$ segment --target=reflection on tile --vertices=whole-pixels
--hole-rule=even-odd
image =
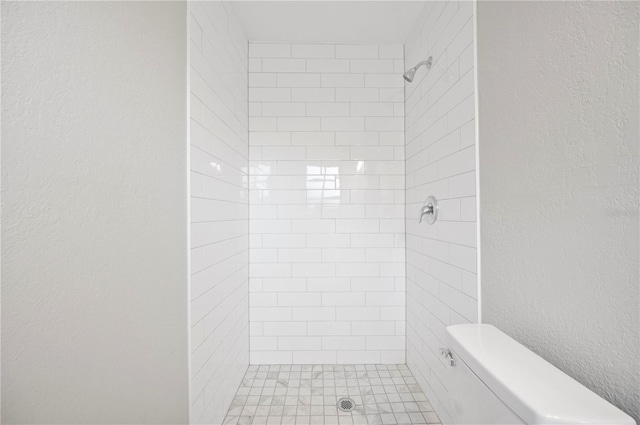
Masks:
[[[261,366],[250,366],[223,424],[245,424],[276,425],[291,424],[295,425],[314,424],[327,425],[440,424],[438,417],[406,365],[265,365]],[[357,403],[353,412],[342,412],[337,409],[337,399],[350,396]]]

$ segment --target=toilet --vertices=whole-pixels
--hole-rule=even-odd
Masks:
[[[446,327],[449,347],[441,350],[448,362],[449,368],[447,393],[442,402],[450,417],[442,423],[461,424],[536,424],[574,424],[631,425],[637,424],[632,418],[492,325],[482,324],[463,324]]]

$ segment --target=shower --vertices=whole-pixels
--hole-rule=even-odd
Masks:
[[[415,74],[418,68],[424,65],[428,68],[426,69],[431,69],[433,61],[432,56],[429,56],[427,60],[419,62],[417,65],[412,68],[408,70],[403,74],[403,78],[408,82],[412,82],[414,80]]]

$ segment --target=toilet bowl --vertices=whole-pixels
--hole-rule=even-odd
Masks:
[[[637,424],[632,418],[493,326],[484,324],[449,325],[447,332],[449,347],[442,351],[449,361],[448,393],[442,402],[449,416],[443,423],[460,424],[528,424],[533,425],[568,424],[631,425]]]

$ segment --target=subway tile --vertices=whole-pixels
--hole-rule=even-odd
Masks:
[[[348,247],[350,243],[350,234],[339,234],[331,233],[321,234],[309,233],[306,235],[307,239],[307,243],[309,247],[318,247],[322,248],[329,247],[333,247],[337,248],[342,247]]]
[[[366,348],[366,341],[365,337],[353,336],[322,336],[322,346],[323,350],[338,350],[342,351],[365,350]]]
[[[448,179],[449,191],[449,197],[462,197],[471,196],[475,195],[476,187],[476,179],[475,172],[469,172],[467,173],[461,174],[452,177]]]
[[[292,88],[301,87],[305,87],[309,88],[316,87],[320,87],[320,74],[296,73],[277,73],[277,87],[288,87]]]
[[[305,336],[307,333],[307,322],[263,322],[263,332],[264,336]]]
[[[301,160],[305,158],[306,153],[303,147],[275,146],[265,146],[262,151],[264,160]]]
[[[336,276],[336,265],[331,263],[296,263],[291,265],[291,276],[296,277],[329,277]]]
[[[337,351],[337,360],[338,364],[353,364],[357,363],[370,364],[376,364],[380,363],[380,352],[376,350],[372,351]]]
[[[393,60],[389,59],[351,59],[351,64],[350,71],[353,73],[364,73],[368,74],[375,73],[394,73],[394,64]]]
[[[404,59],[404,46],[401,44],[391,44],[387,45],[378,45],[379,53],[379,58],[384,59]]]
[[[251,72],[262,72],[262,60],[259,58],[248,58],[248,71]]]
[[[276,73],[270,73],[252,72],[248,74],[249,83],[249,87],[253,88],[266,87],[277,87],[276,78]]]
[[[293,360],[293,353],[290,351],[263,351],[251,350],[250,354],[250,358],[251,364],[291,364]]]
[[[366,336],[366,346],[368,350],[403,350],[405,347],[405,338],[402,336]]]
[[[387,306],[385,307],[380,307],[380,320],[405,320],[406,311],[405,306]]]
[[[308,326],[308,336],[330,336],[351,335],[351,322],[343,322],[334,321],[330,322],[309,322],[307,326]],[[323,349],[327,348],[323,343]]]
[[[275,337],[258,337],[252,336],[250,339],[250,344],[252,348],[259,351],[274,351],[278,349],[278,339]]]
[[[306,108],[306,113],[308,116],[325,117],[336,117],[349,116],[349,103],[340,103],[332,102],[330,103],[309,103]]]
[[[475,264],[475,151],[473,57],[472,8],[465,5],[461,8],[449,3],[436,4],[406,46],[408,67],[424,58],[421,46],[430,46],[429,53],[434,55],[436,65],[426,74],[419,74],[413,83],[406,85],[407,97],[405,112],[407,124],[406,132],[407,202],[422,203],[426,195],[434,194],[443,200],[443,213],[436,230],[415,226],[413,222],[407,220],[407,259],[406,360],[421,383],[446,381],[446,376],[438,367],[432,368],[423,359],[423,347],[439,347],[446,324],[467,322],[477,320],[477,275],[463,268],[473,269]],[[399,306],[381,306],[381,318],[389,320],[404,321],[405,311]],[[380,88],[380,100],[401,99],[401,94],[392,88]],[[437,384],[429,397],[441,404],[447,399],[446,390]],[[367,349],[378,349],[380,341],[370,340]],[[384,349],[388,354],[400,351]],[[380,358],[394,358],[393,353]],[[426,269],[437,278],[425,273]],[[433,161],[434,166],[425,166]],[[433,317],[425,322],[425,317]]]
[[[404,127],[404,117],[379,117],[371,118],[367,117],[365,120],[365,126],[367,131],[401,131]]]
[[[275,131],[277,127],[277,119],[270,117],[251,117],[249,121],[250,128],[254,131],[263,132]]]
[[[382,103],[364,102],[362,103],[354,102],[350,104],[350,113],[352,116],[377,117],[390,117],[394,116],[394,110],[393,103]]]
[[[322,262],[333,262],[337,263],[348,262],[364,262],[366,254],[365,250],[361,248],[322,248]]]
[[[310,249],[294,248],[281,248],[277,250],[277,261],[285,263],[306,263],[321,262],[322,253],[320,249],[308,248]]]
[[[405,305],[405,294],[398,292],[366,292],[366,306],[401,306]]]
[[[321,128],[321,119],[317,117],[278,117],[277,122],[277,127],[278,131],[319,131]]]
[[[294,321],[316,322],[327,321],[332,321],[336,320],[336,308],[332,307],[293,307],[291,311],[292,311],[292,317]]]
[[[335,49],[336,57],[339,58],[347,58],[351,59],[360,58],[369,58],[378,59],[378,45],[364,44],[351,45],[347,44],[345,45],[336,45]]]
[[[338,233],[374,233],[379,231],[380,227],[380,221],[377,219],[335,219],[335,231]]]
[[[337,363],[337,355],[335,351],[327,350],[320,351],[293,351],[293,364],[306,364],[304,365],[314,364],[318,365],[333,364]],[[299,416],[295,416],[296,421],[303,422],[303,415]],[[283,416],[283,418],[294,418],[294,416]],[[317,418],[320,416],[312,416],[310,418]]]
[[[461,198],[461,221],[476,221],[476,196],[473,197]],[[451,179],[450,182],[451,184]],[[474,183],[475,185],[475,180]]]
[[[370,234],[351,234],[351,247],[362,247],[366,248],[375,247],[386,247],[393,246],[394,242],[393,235],[389,234],[381,234],[377,232]]]
[[[262,234],[262,246],[266,248],[299,248],[306,247],[306,235],[302,234],[297,234],[284,233],[280,234]],[[279,208],[281,206],[275,206]]]
[[[336,227],[336,220],[332,219],[293,219],[291,222],[291,229],[293,233],[301,233],[308,234],[313,232],[316,233],[325,233],[330,234],[335,233]]]
[[[269,58],[262,58],[262,72],[305,72],[306,69],[305,60],[301,59],[291,59]]]
[[[250,101],[248,110],[249,114],[249,117],[256,116],[262,116],[262,104],[258,102],[251,102]]]
[[[291,44],[285,44],[257,43],[253,42],[249,44],[249,57],[254,58],[287,58],[291,56]]]
[[[349,292],[351,287],[350,282],[350,278],[348,277],[339,278],[335,277],[329,278],[307,278],[307,290],[310,292]]]
[[[375,88],[335,88],[335,100],[338,102],[377,102],[379,99],[379,90]]]
[[[292,318],[292,309],[287,307],[286,308],[280,307],[250,307],[250,316],[252,321],[265,322],[265,321],[276,322],[290,322]]]
[[[390,336],[395,335],[395,321],[372,321],[370,322],[364,321],[360,322],[353,322],[351,329],[351,335],[376,336]]]
[[[348,147],[320,146],[309,146],[306,151],[308,160],[345,160],[350,158],[350,152]]]
[[[269,117],[281,117],[304,116],[306,115],[306,106],[304,103],[282,102],[266,102],[262,104],[262,116]],[[252,127],[250,131],[259,131]]]
[[[307,72],[326,73],[349,73],[349,60],[345,59],[307,59],[306,64]]]
[[[335,263],[336,276],[340,277],[344,276],[359,277],[376,277],[380,276],[380,264],[376,263]]]
[[[227,401],[232,398],[249,363],[249,276],[250,270],[249,253],[246,249],[249,240],[248,193],[249,117],[253,120],[262,116],[261,102],[270,96],[290,100],[290,93],[262,91],[275,88],[273,75],[262,74],[262,60],[247,58],[247,40],[235,30],[222,35],[211,25],[198,22],[205,16],[217,16],[216,24],[223,28],[237,28],[241,26],[233,14],[229,14],[216,3],[194,5],[198,13],[190,14],[191,39],[195,41],[190,63],[191,135],[190,155],[191,159],[191,220],[194,232],[192,242],[205,244],[193,251],[191,269],[191,291],[192,349],[190,362],[197,372],[189,386],[194,399],[193,420],[199,423],[222,423]],[[273,252],[266,250],[254,252],[255,261],[271,261]],[[263,271],[267,274],[287,274],[286,270],[271,262]],[[205,397],[210,391],[207,382],[216,381],[221,385],[215,397]],[[272,301],[269,296],[256,295],[255,304],[267,304]],[[225,69],[222,75],[212,68],[213,63]],[[282,319],[290,319],[290,311],[279,313]],[[257,91],[249,98],[248,86],[255,87]],[[225,346],[225,358],[220,355],[219,346]],[[254,280],[252,288],[260,288],[260,282]],[[199,220],[216,220],[208,223],[198,223]],[[263,125],[272,123],[252,121]],[[267,345],[269,341],[259,341]]]
[[[394,351],[380,351],[380,362],[384,364],[402,364],[406,362],[405,350],[396,350]]]
[[[321,86],[324,87],[359,88],[364,87],[364,74],[321,74]]]
[[[295,102],[333,102],[335,99],[335,90],[331,88],[292,88],[292,100]]]
[[[335,132],[335,145],[365,145],[370,146],[378,144],[381,136],[379,132],[371,132],[360,131],[356,132]]]
[[[319,132],[306,131],[302,132],[292,132],[292,144],[295,145],[313,146],[324,145],[335,145],[335,136],[333,132]]]
[[[277,207],[276,214],[278,218],[322,218],[321,209],[316,205],[278,205]]]
[[[291,101],[291,89],[287,88],[251,88],[249,91],[249,101],[254,102],[285,102]]]
[[[322,131],[363,131],[365,127],[365,122],[363,118],[359,117],[322,117]]]
[[[321,294],[315,293],[301,293],[296,292],[292,293],[277,293],[277,305],[282,307],[287,306],[295,307],[314,306],[329,305],[327,304],[323,304]]]
[[[283,336],[277,338],[278,342],[278,350],[282,350],[286,351],[291,350],[322,350],[322,342],[321,337],[292,336]]]
[[[382,102],[404,102],[404,88],[381,88],[377,91],[379,92],[379,100]]]
[[[394,152],[392,147],[382,146],[377,147],[371,146],[352,146],[350,151],[351,155],[350,159],[357,160],[383,160],[389,158],[393,156]]]
[[[389,74],[365,74],[365,87],[377,87],[388,88],[395,87],[404,88],[404,80],[401,75],[393,73]]]
[[[339,307],[335,308],[335,313],[337,321],[373,321],[380,320],[380,308],[376,307],[356,307],[351,306],[347,307]]]
[[[322,306],[365,306],[365,293],[361,292],[338,292],[334,293],[330,292],[322,292]]]
[[[294,44],[292,47],[292,57],[299,58],[335,58],[335,46],[330,44]]]
[[[304,278],[284,278],[280,277],[274,278],[266,277],[262,279],[262,292],[306,292],[307,288],[306,281]]]
[[[381,277],[375,278],[365,277],[367,278],[359,277],[351,277],[351,290],[355,292],[366,292],[370,291],[383,292],[393,292],[395,289],[395,279],[390,277]]]

